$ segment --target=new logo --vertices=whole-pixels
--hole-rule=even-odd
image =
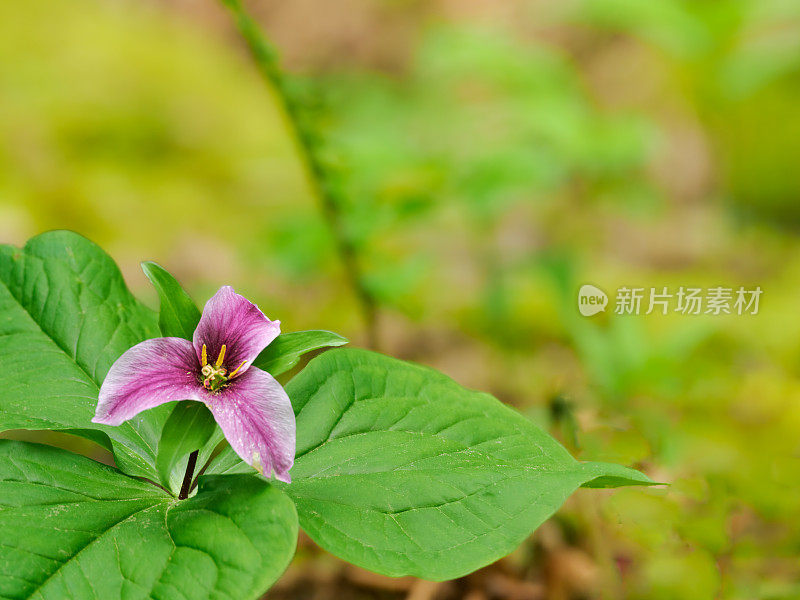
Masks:
[[[578,309],[583,316],[592,316],[600,312],[604,311],[608,303],[608,297],[605,292],[597,287],[590,284],[586,284],[580,287],[578,294]]]

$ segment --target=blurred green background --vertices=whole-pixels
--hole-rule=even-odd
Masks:
[[[137,262],[154,259],[175,274],[201,303],[221,284],[232,284],[290,330],[328,328],[388,353],[438,367],[465,385],[490,391],[554,433],[577,457],[633,464],[671,487],[578,493],[512,557],[465,582],[430,590],[353,573],[304,542],[293,568],[268,598],[458,598],[792,599],[800,597],[800,324],[797,307],[800,271],[800,4],[795,0],[265,0],[248,5],[281,52],[307,123],[320,135],[321,152],[345,198],[337,207],[338,231],[351,245],[360,274],[355,286],[345,275],[330,224],[315,198],[276,96],[263,82],[225,11],[212,0],[32,0],[0,3],[0,240],[17,244],[49,228],[72,228],[102,245],[118,261],[136,294],[157,305]],[[764,291],[757,316],[579,316],[575,294],[582,283],[594,283],[610,293],[622,286],[760,286]]]

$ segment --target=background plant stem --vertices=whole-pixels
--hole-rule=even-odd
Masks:
[[[367,346],[374,348],[379,346],[377,301],[365,284],[356,246],[347,231],[342,214],[343,196],[333,174],[320,155],[321,145],[316,132],[304,119],[301,106],[288,86],[285,76],[279,66],[277,53],[262,32],[260,26],[246,11],[240,0],[219,0],[233,13],[235,22],[239,31],[254,57],[256,66],[275,92],[285,116],[321,210],[332,234],[344,270],[347,283],[355,295],[364,322]]]

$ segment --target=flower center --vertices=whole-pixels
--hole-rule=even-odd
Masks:
[[[222,366],[212,366],[211,364],[207,364],[202,367],[201,372],[203,378],[203,386],[210,391],[215,392],[219,390],[227,384],[228,380],[226,367]]]
[[[224,361],[226,350],[226,345],[222,345],[219,355],[214,365],[208,363],[207,356],[207,348],[205,344],[202,346],[201,365],[201,374],[203,378],[203,386],[208,390],[212,392],[217,392],[226,386],[228,383],[244,365],[246,361],[243,361],[236,369],[229,373],[224,365]]]

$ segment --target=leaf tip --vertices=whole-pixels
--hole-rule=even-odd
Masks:
[[[653,486],[668,485],[668,484],[654,481],[647,475],[637,470],[612,463],[594,462],[582,463],[582,468],[589,477],[581,486],[585,488],[613,488],[627,486]]]

